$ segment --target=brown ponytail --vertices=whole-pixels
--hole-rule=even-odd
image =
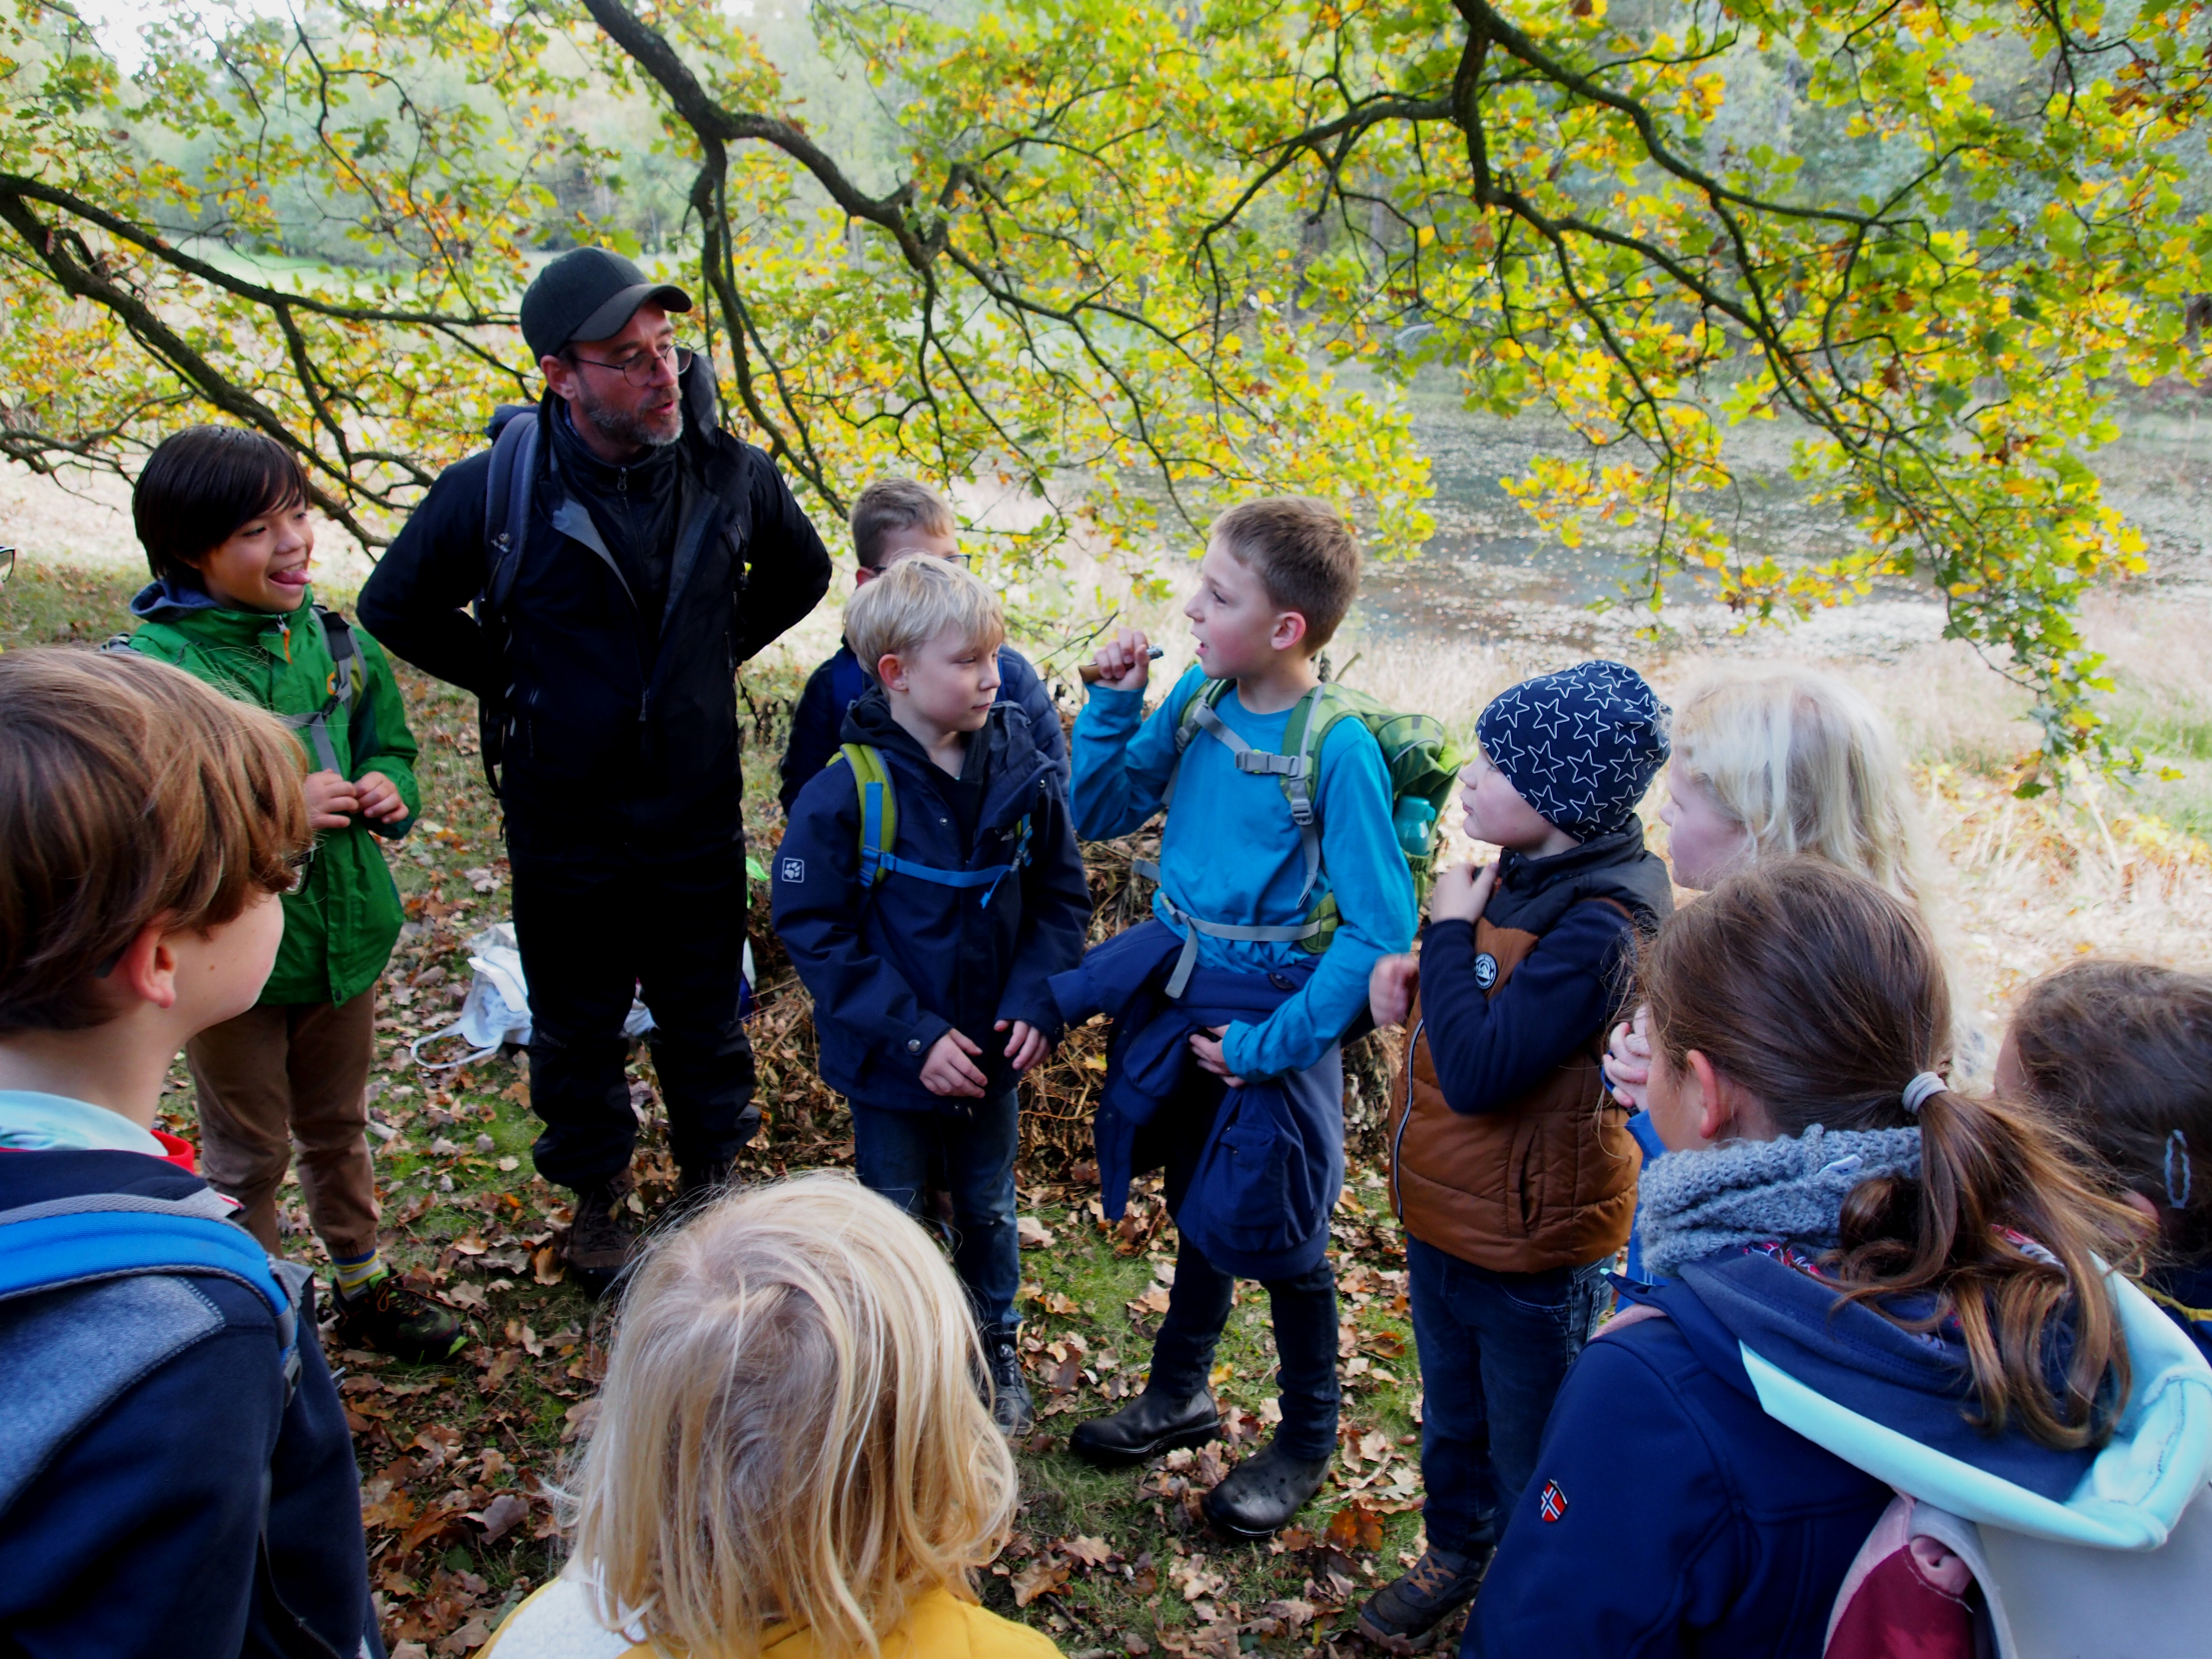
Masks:
[[[2131,1212],[2100,1194],[2083,1176],[2063,1134],[2034,1109],[1940,1091],[1908,1115],[1902,1091],[1917,1073],[1940,1070],[1952,1022],[1947,975],[1921,917],[1881,888],[1821,861],[1797,858],[1765,864],[1729,879],[1677,915],[1643,953],[1639,975],[1656,1048],[1677,1071],[1692,1049],[1758,1100],[1778,1133],[1795,1137],[1818,1122],[1834,1131],[1920,1127],[1922,1178],[1878,1177],[1854,1188],[1843,1208],[1842,1248],[1829,1261],[1849,1295],[1907,1330],[1927,1331],[1955,1318],[1967,1349],[1982,1422],[1994,1432],[2014,1419],[2036,1441],[2065,1449],[2101,1442],[2128,1389],[2128,1354],[2098,1261],[2131,1257],[2137,1233]],[[1932,1296],[1933,1310],[1915,1319],[1893,1311],[1895,1299]],[[2065,1359],[2063,1394],[2054,1400],[2047,1365],[2056,1353]]]

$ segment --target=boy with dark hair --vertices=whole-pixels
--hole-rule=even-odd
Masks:
[[[840,758],[802,789],[773,864],[775,926],[815,1002],[821,1077],[851,1102],[858,1173],[865,1184],[917,1214],[933,1169],[943,1169],[957,1236],[955,1266],[974,1305],[994,1387],[994,1417],[1008,1434],[1026,1431],[1032,1417],[1018,1347],[1019,1267],[1014,1165],[1018,1129],[1017,1078],[1048,1054],[1058,1026],[1047,979],[1080,959],[1091,908],[1063,795],[1020,708],[998,701],[998,646],[1005,628],[997,597],[975,575],[949,562],[902,562],[860,590],[848,607],[848,635],[875,680],[847,714]]]
[[[856,555],[855,588],[864,587],[899,560],[915,555],[965,562],[957,541],[957,521],[949,503],[931,488],[910,478],[891,477],[871,482],[855,501],[849,521]],[[799,793],[836,755],[846,713],[868,685],[870,672],[848,641],[811,674],[793,713],[791,734],[781,767],[780,800],[788,816]],[[998,649],[999,699],[1021,708],[1029,718],[1031,737],[1051,765],[1063,791],[1067,779],[1066,747],[1057,710],[1033,666],[1020,653],[1002,643]]]
[[[1410,1308],[1423,1382],[1422,1454],[1427,1548],[1414,1567],[1368,1600],[1358,1621],[1368,1638],[1396,1653],[1425,1646],[1447,1616],[1472,1599],[1534,1467],[1540,1439],[1563,1382],[1610,1300],[1606,1276],[1633,1219],[1641,1159],[1601,1073],[1604,1038],[1627,980],[1637,942],[1672,913],[1668,867],[1645,847],[1636,808],[1669,751],[1668,709],[1632,668],[1599,659],[1520,683],[1493,699],[1478,720],[1480,753],[1462,775],[1467,834],[1502,850],[1495,864],[1457,866],[1437,878],[1420,957],[1396,956],[1376,965],[1370,988],[1374,1018],[1412,1031],[1388,1125],[1392,1203],[1407,1235]]]
[[[256,1006],[191,1036],[185,1048],[197,1092],[204,1158],[213,1185],[244,1206],[242,1223],[272,1255],[281,1250],[276,1197],[296,1146],[307,1214],[331,1260],[343,1340],[417,1361],[448,1358],[468,1343],[467,1328],[455,1314],[407,1289],[381,1259],[374,1173],[366,1146],[366,1087],[374,1050],[374,988],[404,919],[398,890],[376,839],[404,836],[419,806],[412,764],[417,752],[387,659],[374,638],[314,602],[307,575],[314,538],[304,477],[295,458],[270,437],[244,428],[203,425],[173,434],[149,459],[133,496],[134,520],[155,580],[134,599],[132,650],[173,665],[229,696],[278,714],[299,737],[311,763],[304,789],[317,842],[298,890],[285,896],[283,945]]]
[[[167,667],[126,655],[35,649],[0,654],[0,1644],[14,1653],[166,1654],[190,1659],[382,1653],[368,1585],[352,1444],[341,1404],[316,1342],[312,1274],[272,1258],[226,1218],[236,1208],[194,1175],[190,1145],[153,1128],[167,1068],[189,1035],[252,1006],[286,928],[278,902],[311,838],[295,745],[276,720]]]
[[[1108,1012],[1116,1022],[1096,1130],[1105,1198],[1117,1214],[1134,1170],[1164,1166],[1167,1201],[1181,1234],[1176,1270],[1145,1393],[1119,1412],[1077,1428],[1070,1449],[1098,1463],[1130,1463],[1219,1433],[1208,1372],[1237,1277],[1258,1279],[1269,1291],[1281,1383],[1281,1425],[1271,1443],[1207,1495],[1206,1514],[1222,1529],[1251,1538],[1276,1532],[1321,1486],[1337,1437],[1337,1322],[1327,1228],[1344,1176],[1340,1037],[1360,1015],[1372,964],[1410,943],[1417,918],[1410,871],[1393,822],[1393,787],[1377,739],[1358,718],[1323,725],[1311,777],[1290,728],[1319,707],[1316,659],[1357,593],[1360,552],[1349,528],[1324,502],[1282,497],[1237,506],[1217,520],[1188,606],[1199,662],[1145,718],[1149,641],[1129,631],[1097,653],[1100,678],[1074,728],[1073,804],[1079,833],[1097,839],[1129,833],[1168,804],[1152,920],[1108,940],[1053,986],[1065,1020]]]

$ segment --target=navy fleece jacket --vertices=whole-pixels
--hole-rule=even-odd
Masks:
[[[874,745],[890,771],[897,821],[894,856],[939,870],[971,871],[1004,863],[1017,854],[1023,820],[1030,824],[1024,863],[989,890],[954,887],[896,871],[866,890],[860,884],[860,802],[854,776],[840,758],[801,789],[771,870],[774,926],[815,1002],[821,1076],[832,1089],[874,1108],[963,1112],[972,1101],[930,1094],[919,1078],[930,1048],[953,1028],[982,1047],[977,1063],[994,1097],[1014,1086],[996,1022],[1021,1020],[1055,1034],[1060,1025],[1047,979],[1079,962],[1091,914],[1089,894],[1063,792],[1021,708],[1000,702],[969,743],[961,779],[950,778],[894,720],[882,690],[871,688],[848,712],[842,740]]]

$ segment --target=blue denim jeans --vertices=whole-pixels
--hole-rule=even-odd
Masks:
[[[1457,1554],[1496,1544],[1534,1470],[1540,1437],[1567,1371],[1589,1340],[1606,1304],[1609,1256],[1585,1266],[1529,1274],[1486,1271],[1408,1237],[1409,1302],[1423,1384],[1422,1471],[1426,1496],[1424,1519],[1430,1544]]]
[[[1014,1306],[1020,1280],[1014,1165],[1018,1139],[1018,1095],[1012,1091],[995,1099],[973,1103],[972,1109],[926,1112],[878,1109],[852,1101],[857,1171],[863,1184],[921,1219],[923,1194],[936,1158],[940,1159],[954,1209],[953,1266],[969,1297],[980,1328],[986,1334],[1012,1333],[1019,1326]]]

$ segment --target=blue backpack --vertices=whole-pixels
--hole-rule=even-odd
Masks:
[[[10,1507],[70,1442],[122,1394],[222,1324],[220,1314],[179,1279],[226,1278],[261,1295],[274,1316],[288,1407],[301,1374],[300,1313],[313,1273],[302,1265],[270,1259],[252,1237],[225,1219],[230,1206],[210,1188],[180,1200],[100,1192],[0,1210],[0,1399],[8,1402],[9,1433],[0,1438],[0,1512]]]

